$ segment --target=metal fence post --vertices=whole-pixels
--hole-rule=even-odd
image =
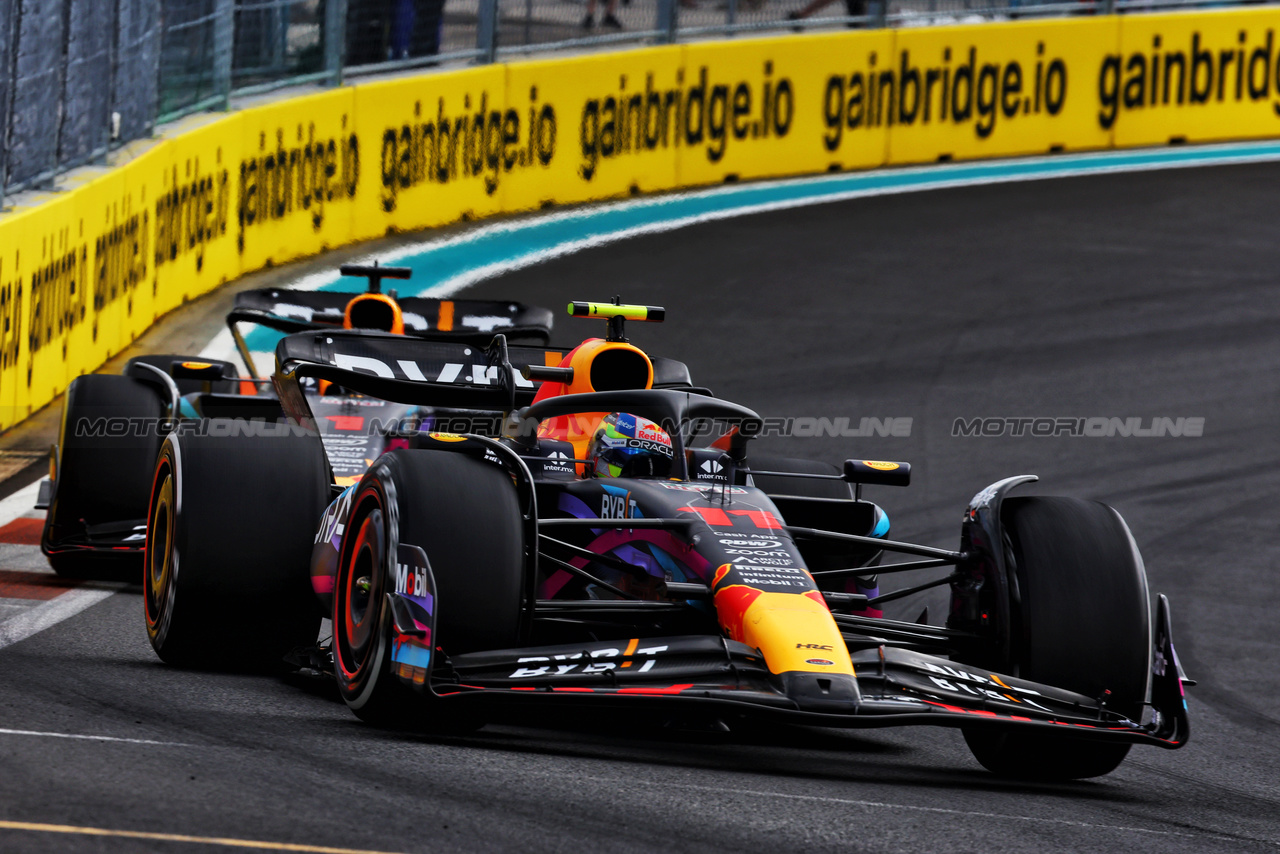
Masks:
[[[1116,12],[1115,0],[1102,0],[1102,14],[1109,15],[1115,14]]]
[[[19,6],[17,2],[0,4],[0,210],[4,210],[4,202],[8,180],[9,129],[11,118],[13,84],[15,80],[14,71],[17,49],[17,21]]]
[[[678,18],[678,5],[677,0],[657,0],[657,20],[655,28],[660,34],[657,40],[661,43],[673,43],[677,40]]]
[[[480,52],[478,59],[479,64],[490,64],[495,62],[498,31],[498,0],[480,0],[478,8],[477,37],[476,47]]]
[[[324,67],[331,75],[329,85],[335,87],[341,86],[343,81],[343,65],[345,54],[347,11],[347,0],[325,0],[324,8],[325,14],[323,25]]]
[[[120,76],[122,27],[128,22],[122,21],[125,11],[122,7],[127,0],[114,0],[113,5],[113,26],[108,56],[109,76],[106,87],[109,100],[108,113],[108,148],[118,140],[123,121],[122,112],[123,105],[118,100],[119,93],[116,84]],[[104,154],[103,163],[107,159]]]
[[[232,73],[235,0],[216,0],[215,15],[213,26],[213,73],[214,89],[217,95],[222,101],[222,109],[229,109],[232,84]]]
[[[61,109],[57,146],[59,171],[105,157],[109,143],[112,110],[112,55],[116,44],[117,3],[91,0],[70,0],[63,7],[63,71],[61,81]]]
[[[47,185],[57,171],[57,149],[62,106],[66,20],[64,4],[37,0],[17,0],[18,9],[14,23],[16,30],[15,42],[16,46],[11,89],[10,123],[7,153],[10,185]]]

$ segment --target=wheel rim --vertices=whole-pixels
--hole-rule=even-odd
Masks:
[[[145,550],[144,599],[148,631],[153,637],[157,635],[169,609],[174,571],[173,541],[175,509],[175,489],[172,469],[163,463],[157,475],[148,527],[148,539]]]
[[[335,639],[335,661],[343,679],[349,684],[363,681],[378,645],[381,622],[380,603],[382,596],[384,525],[383,514],[374,497],[374,505],[360,520],[352,545],[342,566],[336,592],[334,617]]]

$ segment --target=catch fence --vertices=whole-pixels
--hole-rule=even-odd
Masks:
[[[936,24],[1136,12],[1230,5],[1204,0],[741,0],[0,0],[0,204],[22,190],[50,188],[61,173],[105,158],[112,148],[149,135],[155,126],[201,111],[226,109],[233,100],[288,87],[340,85],[347,78],[445,65],[483,64],[528,54],[588,50],[771,33],[846,28],[904,27]]]

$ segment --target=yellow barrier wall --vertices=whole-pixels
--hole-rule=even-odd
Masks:
[[[1280,133],[1280,50],[1275,31],[1280,28],[1280,15],[1261,9],[1204,15],[1160,15],[1125,17],[1121,22],[1119,49],[1099,76],[1099,120],[1114,124],[1117,145],[1126,146],[1266,137]]]
[[[0,428],[7,428],[50,401],[75,377],[101,365],[172,308],[247,272],[359,240],[497,214],[731,181],[951,160],[1280,135],[1280,10],[1270,9],[1108,17],[745,39],[504,64],[361,84],[214,117],[195,117],[139,157],[105,175],[84,179],[0,216]]]
[[[352,237],[359,239],[380,236],[392,230],[413,230],[441,225],[462,219],[489,216],[501,210],[494,174],[486,161],[503,143],[506,104],[505,67],[497,65],[449,73],[365,84],[354,87],[354,116],[343,182],[355,220]]]
[[[515,162],[503,175],[503,209],[510,211],[530,210],[550,204],[566,204],[680,186],[676,163],[683,140],[681,94],[684,74],[683,48],[675,46],[559,60],[545,60],[508,65],[506,83],[518,154],[508,153],[502,163]]]
[[[1099,127],[1089,95],[1091,74],[1118,46],[1119,34],[1116,18],[1093,18],[1034,23],[1013,23],[993,28],[985,25],[900,31],[895,43],[894,62],[887,82],[883,71],[878,84],[896,102],[886,110],[892,113],[889,146],[891,163],[914,163],[1103,148],[1112,144],[1110,129]]]

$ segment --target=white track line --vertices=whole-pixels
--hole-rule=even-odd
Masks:
[[[0,735],[41,737],[124,743],[144,745],[186,747],[195,746],[190,744],[142,739],[93,735],[49,732],[21,730],[0,728]]]
[[[121,588],[123,584],[111,584],[72,588],[50,600],[22,611],[0,623],[0,649],[10,646],[71,617],[108,598]],[[0,528],[33,511],[39,488],[39,480],[0,500]]]
[[[33,511],[36,500],[38,496],[39,484],[38,480],[0,500],[0,527],[5,525]]]
[[[122,584],[107,589],[73,588],[42,604],[24,611],[0,624],[0,649],[22,641],[41,631],[67,619],[108,598],[116,592]]]

